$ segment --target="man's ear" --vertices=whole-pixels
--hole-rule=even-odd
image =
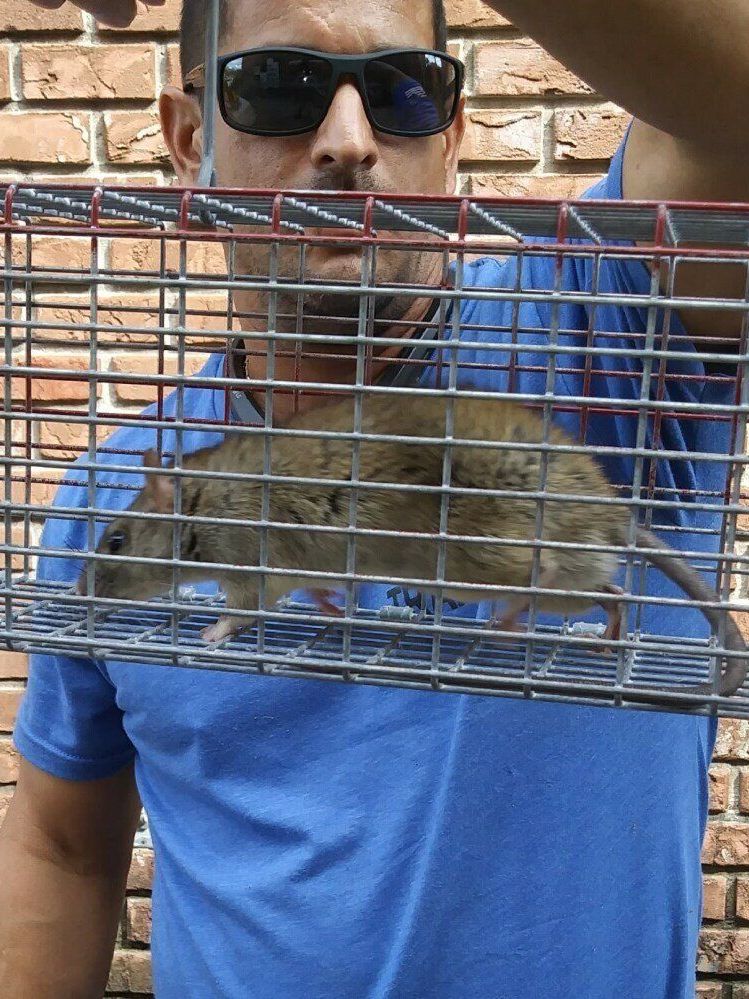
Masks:
[[[172,85],[164,88],[159,99],[159,111],[162,131],[178,181],[180,186],[195,186],[202,156],[202,112],[197,98]]]
[[[465,130],[465,97],[461,96],[458,110],[455,118],[449,129],[444,133],[445,145],[445,189],[447,194],[454,195],[456,188],[460,149]]]
[[[149,474],[148,469],[162,468],[158,453],[153,449],[149,449],[144,454],[143,466],[146,471],[146,480],[144,488],[154,512],[163,513],[174,513],[174,480],[172,476],[161,474]]]

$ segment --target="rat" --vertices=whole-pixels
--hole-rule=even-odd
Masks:
[[[546,484],[539,541],[626,548],[629,542],[630,512],[626,505],[611,504],[615,490],[595,460],[583,452],[516,450],[450,443],[450,488],[511,490],[515,496],[497,497],[459,492],[449,496],[444,585],[428,584],[436,576],[439,539],[358,535],[354,570],[361,576],[425,580],[412,588],[465,602],[498,598],[491,586],[530,587],[534,561],[534,545],[492,544],[491,538],[532,542],[537,538],[537,499],[523,494],[541,491],[544,460]],[[402,441],[360,441],[358,479],[373,486],[357,490],[355,524],[361,529],[439,534],[447,397],[416,394],[402,399],[380,394],[362,396],[362,433],[398,435]],[[221,472],[263,473],[263,436],[228,432],[220,444],[184,456],[181,471],[181,558],[197,565],[178,568],[181,583],[215,579],[226,594],[228,608],[252,611],[259,608],[259,574],[210,568],[213,561],[246,568],[260,565],[260,528],[193,522],[195,516],[261,520],[262,482],[220,479]],[[293,576],[294,571],[346,573],[347,534],[306,530],[309,525],[347,529],[352,487],[275,482],[269,488],[270,521],[298,526],[299,530],[268,529],[267,566],[290,570],[288,575],[265,575],[266,608],[293,589],[312,589],[318,609],[331,615],[340,614],[327,580]],[[537,596],[538,610],[574,615],[599,602],[608,616],[602,644],[620,639],[623,591],[611,581],[619,561],[616,552],[541,547],[536,581],[538,588],[571,591],[571,595]],[[515,401],[453,397],[453,440],[562,445],[574,443],[567,433],[552,423],[546,430],[539,413]],[[271,445],[272,475],[350,481],[352,476],[352,440],[277,435]],[[173,522],[119,516],[107,526],[96,549],[97,554],[172,559]],[[172,589],[172,566],[109,561],[104,557],[95,564],[95,596],[144,600]],[[694,602],[719,602],[720,598],[698,573],[648,529],[636,527],[635,540],[639,556],[662,571]],[[145,483],[128,512],[174,514],[175,480],[152,449],[144,454]],[[351,433],[355,422],[352,396],[294,415],[284,426],[290,430]],[[728,652],[744,653],[747,647],[731,615],[713,607],[701,608],[716,633],[725,618],[725,645]],[[530,608],[530,595],[517,594],[505,601],[504,613],[488,623],[505,631],[519,631],[518,618]],[[733,694],[745,680],[747,660],[729,654],[721,674],[720,694]],[[246,617],[224,615],[202,633],[207,642],[218,642],[248,626]],[[420,493],[376,487],[378,482],[437,487]],[[408,437],[437,438],[433,444],[409,442]],[[601,505],[568,498],[576,496],[601,499]],[[576,596],[574,590],[599,594],[601,599]],[[217,477],[195,477],[193,471],[214,472]],[[85,571],[77,590],[86,593]]]

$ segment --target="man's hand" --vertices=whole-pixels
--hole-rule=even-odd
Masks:
[[[749,89],[749,49],[743,42],[749,35],[749,0],[631,0],[609,3],[598,0],[566,0],[552,4],[545,0],[486,0],[602,94],[625,108],[635,119],[627,145],[623,167],[623,197],[636,200],[749,201],[749,174],[746,168],[749,139],[744,113],[745,97]],[[743,298],[747,271],[742,265],[713,267],[691,262],[680,265],[676,278],[675,295],[705,298]],[[743,317],[721,310],[696,309],[681,315],[693,336],[739,337]]]
[[[98,22],[113,27],[126,27],[132,22],[136,14],[136,0],[69,0],[77,7],[93,15]],[[35,6],[46,9],[55,10],[63,6],[66,0],[30,0]],[[166,0],[141,0],[148,6],[163,6]]]

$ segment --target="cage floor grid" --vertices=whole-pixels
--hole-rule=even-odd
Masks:
[[[314,608],[292,603],[266,620],[261,640],[256,627],[214,646],[205,644],[200,633],[222,610],[220,600],[199,595],[186,602],[189,609],[176,612],[154,600],[147,608],[121,608],[110,613],[96,612],[90,622],[86,605],[50,598],[50,591],[70,596],[70,587],[14,581],[12,617],[3,616],[1,636],[11,650],[49,654],[54,652],[102,659],[290,677],[312,678],[450,692],[520,697],[613,707],[672,711],[749,718],[749,691],[745,687],[729,699],[706,693],[712,662],[708,642],[680,640],[684,652],[673,653],[673,640],[651,636],[619,655],[607,655],[562,641],[560,629],[538,627],[541,636],[530,645],[522,635],[510,641],[495,636],[479,623],[445,614],[436,652],[433,620],[424,616],[418,624],[386,621],[373,611],[357,611],[352,625],[326,623]],[[451,628],[461,629],[462,635],[449,634]]]

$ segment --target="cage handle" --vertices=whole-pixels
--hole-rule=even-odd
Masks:
[[[217,66],[219,31],[219,8],[220,0],[207,0],[206,7],[205,48],[205,86],[203,106],[203,142],[202,155],[197,182],[200,188],[216,187],[216,180],[214,164],[217,91]]]

